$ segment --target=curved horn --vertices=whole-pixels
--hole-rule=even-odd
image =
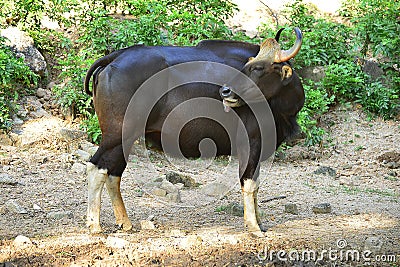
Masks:
[[[283,28],[279,29],[279,30],[276,34],[275,39],[278,43],[279,41],[280,36],[281,32],[286,28]]]
[[[302,33],[300,29],[296,27],[294,29],[296,36],[296,40],[294,45],[288,50],[282,50],[276,53],[275,56],[275,62],[278,63],[287,61],[296,56],[300,49],[302,44]]]

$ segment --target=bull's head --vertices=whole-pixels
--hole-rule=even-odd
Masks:
[[[282,87],[288,85],[291,80],[293,72],[290,65],[286,62],[297,55],[301,47],[302,41],[302,34],[299,28],[295,28],[296,40],[294,45],[288,50],[281,50],[279,43],[278,43],[280,35],[283,29],[279,30],[274,38],[267,38],[260,46],[259,53],[254,57],[250,58],[241,71],[245,75],[250,78],[252,82],[246,82],[241,78],[237,77],[233,78],[227,86],[223,86],[220,90],[220,94],[223,99],[225,110],[228,111],[230,107],[238,107],[244,104],[244,102],[256,102],[270,99],[276,95]],[[261,93],[254,85],[261,89]]]

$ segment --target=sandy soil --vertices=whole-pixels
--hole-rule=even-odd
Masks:
[[[108,197],[104,192],[101,221],[106,233],[96,236],[88,235],[85,225],[86,198],[87,188],[85,175],[76,173],[71,170],[72,163],[79,161],[73,156],[73,152],[83,140],[77,139],[73,142],[59,138],[60,127],[70,127],[55,117],[26,122],[26,126],[48,128],[38,136],[31,136],[33,142],[18,146],[2,146],[0,150],[1,173],[9,175],[13,183],[0,183],[0,266],[361,266],[369,259],[372,266],[400,266],[400,171],[398,166],[400,149],[400,123],[395,121],[369,120],[359,109],[352,107],[341,107],[329,112],[321,119],[328,133],[323,146],[307,148],[299,144],[280,153],[273,163],[264,163],[260,176],[262,180],[259,196],[264,225],[267,229],[266,238],[256,238],[249,235],[243,227],[243,218],[232,214],[226,208],[232,203],[241,203],[241,197],[238,184],[221,199],[207,197],[197,189],[182,189],[182,204],[173,204],[146,193],[146,188],[139,182],[144,179],[154,180],[170,170],[157,156],[149,163],[142,163],[140,156],[134,156],[123,178],[122,191],[130,217],[135,226],[134,231],[127,233],[120,232],[114,225],[112,208]],[[198,182],[205,183],[228,176],[232,186],[236,183],[236,162],[233,158],[231,162],[226,161],[218,162],[197,172],[192,172],[207,163],[196,161],[186,169],[188,174]],[[314,214],[312,207],[320,203],[330,203],[332,211],[326,214]],[[12,199],[27,211],[24,215],[9,210],[6,203]],[[156,227],[154,230],[142,230],[139,222],[150,218]],[[298,214],[287,213],[284,206],[288,203],[297,204]],[[33,243],[21,244],[14,241],[17,235],[25,235]],[[313,251],[322,259],[302,257]],[[272,201],[271,197],[286,196]],[[287,254],[277,254],[280,249]]]

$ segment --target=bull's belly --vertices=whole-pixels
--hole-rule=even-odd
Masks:
[[[210,121],[201,123],[194,121],[185,125],[179,133],[174,133],[170,134],[165,132],[161,135],[161,131],[151,131],[146,133],[146,143],[151,147],[162,150],[169,155],[176,157],[197,158],[201,157],[208,158],[223,155],[231,155],[234,150],[231,147],[231,141],[227,132],[217,123]]]

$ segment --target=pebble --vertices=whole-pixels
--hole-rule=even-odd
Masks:
[[[167,191],[163,189],[159,188],[155,188],[152,192],[153,195],[161,197],[165,197],[167,195]]]
[[[33,204],[33,209],[36,210],[42,210],[42,209],[39,205],[35,204]]]
[[[72,165],[71,170],[72,171],[80,175],[84,175],[86,172],[86,165],[85,165],[81,163],[77,162]]]
[[[379,253],[381,250],[383,243],[378,237],[369,237],[365,240],[364,245],[364,250],[368,250],[374,253],[375,254]]]
[[[48,93],[47,90],[46,90],[42,88],[38,88],[36,92],[36,96],[39,98],[43,98]]]
[[[299,214],[297,204],[293,203],[288,203],[286,204],[285,205],[285,212],[288,213],[292,214],[297,215]]]
[[[178,191],[174,193],[171,193],[167,194],[167,197],[169,201],[174,203],[178,203],[182,202],[181,199],[180,192]]]
[[[7,210],[13,213],[20,214],[25,214],[29,213],[15,200],[11,199],[7,201],[6,201],[5,205]]]
[[[176,193],[178,192],[178,188],[173,184],[170,182],[166,180],[163,180],[160,186],[160,188],[165,190],[168,193]]]
[[[142,220],[140,221],[141,229],[144,230],[155,230],[156,228],[154,223],[150,220]]]
[[[129,246],[130,242],[124,239],[118,237],[112,236],[108,236],[106,240],[106,246],[117,249],[121,249],[125,248]]]
[[[74,153],[74,154],[79,160],[84,161],[86,162],[90,160],[91,156],[89,153],[80,149],[77,149]]]
[[[19,235],[14,239],[13,244],[14,246],[19,248],[24,247],[30,246],[34,244],[32,242],[28,237],[21,235]]]
[[[336,177],[337,173],[334,169],[328,166],[320,166],[318,169],[313,172],[313,173],[318,175],[322,174],[324,175],[328,175],[332,177]]]
[[[331,213],[332,209],[330,203],[321,203],[314,205],[312,208],[313,212],[316,214],[322,214]]]
[[[66,218],[73,218],[73,213],[70,211],[56,211],[52,212],[49,212],[46,217],[50,219],[54,219],[58,220]]]
[[[0,173],[0,184],[13,185],[13,186],[18,184],[18,182],[16,181],[7,174],[6,173],[2,173],[1,175]]]

